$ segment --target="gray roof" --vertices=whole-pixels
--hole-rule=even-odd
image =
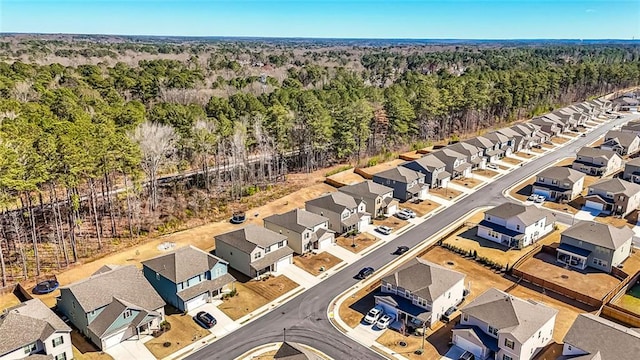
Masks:
[[[154,310],[164,306],[165,302],[163,300],[145,278],[140,270],[133,265],[113,267],[113,270],[92,275],[85,279],[61,288],[62,289],[67,289],[74,295],[80,306],[85,312],[89,312],[110,304],[115,297],[131,303],[148,310]]]
[[[623,98],[618,98],[613,100],[613,102],[618,104],[625,105],[633,106],[639,104],[639,101],[640,100],[629,97],[621,97]]]
[[[626,162],[625,166],[628,165],[636,166],[640,166],[640,157],[636,157],[638,158],[634,158]]]
[[[281,259],[293,254],[293,250],[287,246],[285,246],[278,249],[271,251],[260,258],[252,261],[249,265],[256,270],[261,270],[268,266],[272,265]]]
[[[148,268],[170,280],[175,283],[180,283],[212,269],[218,262],[227,262],[214,256],[193,246],[189,245],[178,249],[170,253],[158,256],[142,262],[143,266]]]
[[[263,221],[278,225],[295,232],[301,233],[307,229],[311,229],[323,223],[328,221],[328,218],[302,209],[295,209],[288,212],[280,214],[275,214],[265,218]]]
[[[433,153],[432,154],[445,163],[454,161],[457,159],[462,159],[466,160],[467,156],[451,149],[447,148],[443,148]]]
[[[350,185],[344,186],[339,188],[339,191],[343,192],[356,198],[368,197],[369,198],[375,198],[379,196],[393,192],[393,188],[382,185],[375,182],[371,180],[367,180],[362,182]]]
[[[20,304],[5,310],[0,316],[0,352],[0,356],[18,349],[39,340],[43,341],[56,332],[71,332],[71,329],[39,299],[32,299]]]
[[[323,359],[318,355],[313,352],[313,351],[306,349],[299,344],[295,343],[287,342],[283,342],[273,358],[279,360],[318,360]]]
[[[416,258],[392,274],[387,276],[382,279],[383,282],[390,283],[408,290],[424,299],[432,301],[444,294],[460,281],[464,279],[465,275],[456,271],[448,269],[438,265],[419,258]]]
[[[287,236],[278,233],[262,227],[252,224],[250,224],[243,228],[225,233],[215,236],[216,241],[220,241],[228,244],[246,253],[250,253],[258,246],[262,248],[268,247],[279,242],[287,239]]]
[[[514,217],[518,218],[526,227],[544,218],[553,221],[554,217],[550,211],[536,207],[537,206],[531,205],[527,206],[511,202],[507,202],[486,211],[485,214],[497,217],[503,219],[508,219]]]
[[[437,157],[432,154],[428,154],[428,155],[412,161],[410,162],[416,164],[430,172],[433,172],[434,170],[443,168],[447,165]],[[401,164],[401,166],[405,166],[409,162]]]
[[[625,226],[618,228],[611,225],[589,221],[582,221],[572,226],[563,232],[562,231],[561,243],[562,241],[562,237],[566,236],[592,244],[614,250],[619,248],[634,235],[634,232],[629,228]]]
[[[638,136],[632,132],[625,131],[609,130],[604,137],[605,141],[612,139],[617,139],[618,143],[627,148],[635,141]]]
[[[482,135],[486,138],[494,142],[505,143],[509,141],[509,137],[508,137],[503,134],[495,131],[484,135]]]
[[[105,335],[109,329],[109,328],[120,316],[126,309],[136,310],[141,312],[137,315],[143,318],[149,315],[160,316],[157,312],[148,310],[121,299],[113,298],[113,301],[103,309],[97,317],[89,324],[88,329],[96,335],[96,336],[101,337]],[[132,324],[130,323],[125,323],[122,327],[129,326]]]
[[[394,168],[390,169],[374,174],[374,176],[397,181],[405,183],[409,183],[418,179],[424,178],[424,174],[422,174],[416,171],[402,166],[399,166]]]
[[[613,151],[594,148],[588,147],[585,146],[580,149],[577,154],[579,156],[584,156],[593,158],[602,157],[606,159],[607,161],[611,159],[613,157],[620,157],[617,153]]]
[[[206,280],[188,288],[178,292],[177,295],[180,298],[185,302],[197,296],[209,291],[212,292],[218,290],[222,288],[226,285],[235,282],[236,280],[231,274],[227,273],[223,275],[211,280]]]
[[[640,334],[634,330],[591,314],[580,314],[575,321],[565,336],[564,342],[589,353],[587,359],[596,359],[598,353],[601,360],[636,360],[640,351]]]
[[[563,182],[567,181],[573,183],[575,183],[586,176],[584,174],[578,171],[567,167],[554,166],[546,169],[538,173],[537,176],[540,177],[558,180],[559,182]]]
[[[312,205],[319,208],[330,210],[334,212],[340,213],[346,209],[352,210],[358,207],[360,201],[356,201],[353,197],[342,192],[332,192],[332,193],[307,201],[306,204]]]
[[[463,142],[459,142],[448,146],[446,147],[448,148],[455,151],[469,156],[474,155],[476,155],[481,152],[481,149],[480,149],[474,145],[467,143]]]
[[[494,144],[494,142],[487,138],[483,136],[479,136],[463,141],[465,142],[475,146],[479,148],[484,149],[492,148]]]
[[[557,315],[558,310],[552,308],[540,303],[531,300],[527,301],[516,297],[494,288],[490,288],[467,305],[461,309],[461,312],[489,324],[491,326],[498,329],[498,333],[504,333],[509,334],[515,338],[521,343],[527,340],[537,332],[546,323]]]
[[[510,128],[502,128],[498,130],[497,131],[497,132],[509,138],[517,137],[521,137],[523,135],[515,131]]]
[[[612,178],[608,179],[602,179],[588,187],[588,188],[605,192],[610,192],[614,194],[623,194],[630,197],[640,192],[640,185],[617,178]]]
[[[557,121],[544,117],[539,117],[531,120],[532,123],[538,125],[542,125],[557,126],[561,123],[558,121]]]

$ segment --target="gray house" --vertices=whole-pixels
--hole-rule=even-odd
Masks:
[[[585,175],[578,171],[565,167],[555,166],[546,169],[537,174],[536,180],[532,186],[532,193],[543,196],[548,200],[555,201],[570,201],[582,193]]]
[[[629,160],[627,163],[626,161],[623,174],[623,178],[628,181],[633,182],[640,185],[640,157]]]
[[[562,359],[589,360],[637,360],[640,349],[640,329],[634,329],[613,322],[592,314],[587,313],[578,315],[578,316],[566,334],[563,341]]]
[[[68,326],[39,299],[32,299],[4,310],[0,315],[0,360],[25,359],[36,359],[39,354],[43,359],[56,360],[73,360],[73,355],[71,339],[71,328]]]
[[[293,263],[293,250],[287,244],[287,236],[253,224],[246,225],[246,227],[215,236],[215,241],[216,247],[215,251],[216,255],[227,261],[231,267],[252,278],[254,278],[266,273],[280,271]]]
[[[638,99],[630,97],[623,97],[612,100],[614,107],[619,111],[637,111],[639,107],[640,102]]]
[[[564,231],[561,235],[561,241],[557,251],[557,262],[582,270],[588,266],[609,273],[612,267],[616,267],[626,260],[630,256],[632,244],[633,231],[627,227],[618,228],[613,226],[597,222],[584,221],[576,224]]]
[[[373,175],[373,182],[393,188],[393,197],[403,202],[415,198],[425,200],[428,192],[428,185],[425,184],[425,175],[419,172],[406,167],[399,166],[394,168],[377,173]]]
[[[232,289],[235,278],[227,272],[227,262],[197,248],[192,246],[185,246],[169,253],[158,256],[142,262],[144,276],[164,300],[169,304],[182,311],[190,311],[203,305],[224,292]]]
[[[471,164],[467,162],[467,156],[451,149],[443,148],[433,153],[433,155],[443,162],[445,166],[446,171],[450,173],[452,179],[456,179],[461,177],[465,178],[471,176]]]
[[[303,254],[315,250],[323,250],[335,243],[335,232],[329,229],[329,219],[303,209],[295,209],[285,213],[272,215],[263,219],[264,227],[275,232],[286,236],[289,247],[291,247],[296,254]]]
[[[464,142],[475,146],[483,151],[483,155],[486,159],[486,162],[489,163],[497,161],[505,156],[505,151],[499,148],[499,144],[483,136],[477,136],[464,141]]]
[[[144,334],[151,334],[153,330],[157,330],[164,319],[164,310],[165,302],[134,265],[121,266],[105,265],[88,278],[60,288],[60,296],[57,301],[57,309],[67,317],[82,334],[90,338],[93,343],[103,350],[118,344],[127,339]]]
[[[636,120],[632,121],[630,121],[621,127],[621,131],[628,132],[632,132],[639,136],[640,136],[640,121]]]
[[[437,188],[446,187],[452,175],[446,170],[446,164],[432,154],[429,154],[419,159],[401,164],[399,165],[421,173],[425,175],[425,183],[432,189]]]
[[[338,234],[341,234],[353,231],[363,231],[366,226],[371,223],[371,215],[366,210],[366,206],[364,201],[355,198],[342,192],[335,192],[310,200],[305,203],[305,209],[310,212],[323,216],[329,219],[329,228]]]
[[[552,120],[548,118],[544,117],[538,117],[531,120],[531,123],[536,125],[540,127],[540,130],[551,135],[551,136],[555,136],[559,135],[562,131],[562,125],[560,122]]]
[[[640,149],[640,138],[636,133],[625,131],[610,130],[605,134],[604,142],[600,147],[601,149],[614,151],[621,156],[636,154]]]
[[[513,152],[518,152],[528,148],[528,143],[525,138],[525,136],[515,131],[511,128],[502,128],[498,130],[497,129],[497,133],[501,134],[509,138],[510,145]]]
[[[463,142],[460,142],[447,146],[447,148],[467,156],[467,162],[472,165],[472,169],[484,169],[486,166],[486,159],[483,155],[483,150],[471,144]]]
[[[605,176],[614,173],[622,168],[622,158],[617,153],[613,151],[586,147],[582,147],[578,152],[576,158],[572,164],[572,169],[594,176]]]
[[[355,199],[365,201],[366,211],[375,217],[386,216],[391,216],[397,212],[398,208],[398,202],[393,196],[394,189],[390,187],[377,183],[371,180],[366,181],[342,187],[337,190],[351,196]]]

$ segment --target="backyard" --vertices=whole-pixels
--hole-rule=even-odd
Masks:
[[[640,283],[636,283],[633,287],[631,287],[629,291],[618,299],[614,304],[627,309],[637,314],[640,314]]]
[[[165,320],[170,324],[171,328],[157,337],[154,337],[144,344],[157,359],[162,359],[174,352],[179,350],[196,341],[210,334],[211,333],[196,323],[191,316],[185,315],[175,309],[171,310],[167,309],[165,316]]]
[[[358,253],[364,250],[372,245],[380,239],[370,234],[366,233],[359,233],[354,236],[341,236],[336,239],[336,243],[342,247],[354,253]]]
[[[313,275],[316,276],[330,269],[336,265],[342,262],[342,260],[335,256],[327,252],[322,252],[317,254],[308,253],[303,255],[297,256],[294,257],[294,264],[299,267]]]
[[[254,311],[264,305],[298,287],[298,284],[283,275],[271,276],[262,280],[253,280],[243,283],[239,281],[235,283],[236,295],[225,300],[217,307],[233,320],[236,320]]]

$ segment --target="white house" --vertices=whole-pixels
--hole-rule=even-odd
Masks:
[[[552,231],[555,223],[554,215],[549,211],[532,205],[528,206],[508,202],[486,211],[484,215],[484,219],[478,224],[477,231],[477,236],[498,243],[511,248],[523,248],[534,243],[539,239]]]
[[[523,300],[492,287],[461,309],[461,321],[452,331],[452,338],[454,345],[474,355],[476,359],[519,360],[530,360],[552,340],[555,322],[558,310],[532,300]]]

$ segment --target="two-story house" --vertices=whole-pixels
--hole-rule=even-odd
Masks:
[[[617,178],[602,179],[588,187],[588,193],[586,199],[585,207],[598,210],[610,214],[625,217],[633,211],[640,207],[640,185]]]
[[[105,265],[88,278],[60,288],[60,296],[57,300],[57,309],[67,317],[82,334],[89,338],[99,348],[104,350],[133,337],[151,333],[160,328],[160,323],[164,321],[164,310],[165,302],[136,267],[132,265],[123,266]]]
[[[402,163],[400,166],[408,168],[421,173],[425,175],[425,182],[429,187],[431,189],[446,187],[451,178],[451,174],[446,169],[445,163],[432,154],[429,154],[413,161]]]
[[[536,180],[532,186],[532,193],[537,195],[544,196],[546,200],[557,201],[570,201],[580,195],[583,189],[585,174],[567,167],[554,166],[537,173]]]
[[[633,120],[628,122],[621,127],[621,131],[634,133],[639,136],[640,136],[640,121],[636,120]]]
[[[467,156],[467,163],[471,164],[472,169],[484,169],[486,166],[486,159],[483,155],[483,150],[471,144],[464,142],[460,142],[447,146],[447,148]]]
[[[558,111],[554,112],[545,115],[543,116],[554,121],[560,124],[561,129],[562,133],[568,131],[576,127],[578,122],[574,115],[575,111],[567,108],[563,108]]]
[[[640,184],[640,157],[637,157],[626,162],[624,167],[623,178],[628,181],[638,184]]]
[[[33,299],[4,310],[0,315],[0,360],[35,359],[37,355],[43,355],[42,359],[61,360],[70,360],[74,358],[72,349],[71,336],[71,328],[68,326],[39,299]]]
[[[329,219],[323,216],[301,209],[295,209],[288,212],[280,214],[275,214],[268,217],[264,218],[263,223],[265,228],[275,232],[286,236],[288,246],[292,248],[295,253],[300,254],[304,254],[313,251],[322,251],[335,243],[335,232],[329,229]]]
[[[505,156],[505,151],[499,147],[499,144],[492,141],[483,136],[477,136],[462,142],[468,143],[482,150],[487,163],[495,162]]]
[[[310,212],[323,216],[329,219],[329,228],[338,234],[347,233],[353,231],[362,231],[367,225],[371,223],[371,214],[366,212],[366,205],[364,201],[355,198],[342,192],[334,192],[305,202],[305,209]]]
[[[587,266],[596,269],[609,273],[612,267],[616,267],[622,263],[630,256],[632,244],[633,232],[630,228],[626,227],[618,228],[611,225],[596,222],[584,221],[576,224],[564,231],[561,235],[560,245],[557,249],[557,262],[582,270],[584,270]]]
[[[451,179],[463,178],[470,177],[471,173],[471,165],[467,161],[467,156],[456,151],[446,148],[444,148],[439,150],[432,153],[432,154],[445,164],[445,170],[451,174]]]
[[[414,327],[420,327],[425,324],[430,328],[439,320],[446,310],[461,303],[465,296],[464,274],[458,272],[419,258],[415,258],[390,275],[382,278],[381,289],[381,295],[375,297],[375,303],[384,309],[385,313],[394,315],[397,322]]]
[[[496,144],[497,148],[504,151],[504,156],[510,156],[513,151],[514,145],[512,139],[505,135],[497,131],[495,131],[482,135],[491,141]]]
[[[362,200],[365,204],[366,211],[376,217],[387,216],[391,216],[397,212],[399,205],[397,199],[394,198],[394,188],[377,183],[371,180],[341,187],[338,190],[357,199]]]
[[[425,175],[421,173],[406,167],[399,166],[374,174],[372,180],[376,183],[393,188],[393,197],[402,202],[416,198],[422,200],[426,199],[428,192],[428,185],[425,184]]]
[[[593,176],[605,176],[614,173],[622,168],[622,158],[617,153],[613,151],[586,147],[582,147],[578,152],[576,158],[572,164],[572,168],[574,169]]]
[[[521,123],[510,127],[511,130],[517,133],[522,136],[522,149],[529,149],[536,145],[548,140],[548,135],[544,134],[540,131],[538,126],[533,124],[527,123]]]
[[[617,109],[619,111],[637,111],[640,105],[640,100],[630,97],[622,97],[615,99],[612,101],[614,105]]]
[[[523,150],[527,148],[528,143],[525,138],[525,136],[516,131],[511,128],[502,128],[497,130],[497,132],[509,138],[509,142],[513,152],[518,152]]]
[[[227,262],[197,248],[193,246],[186,246],[173,251],[142,262],[144,276],[166,303],[171,305],[181,311],[191,311],[209,302],[215,297],[232,290],[235,279],[227,270]]]
[[[293,262],[293,251],[287,244],[287,236],[253,224],[249,224],[243,228],[215,236],[215,254],[229,263],[231,267],[252,278],[255,278],[267,273],[281,271]]]
[[[563,342],[562,359],[589,360],[637,360],[640,349],[640,329],[630,328],[589,313],[579,314],[565,336]]]
[[[555,223],[554,215],[549,211],[532,205],[528,206],[507,202],[488,210],[484,214],[484,219],[477,225],[477,236],[503,245],[507,247],[521,249],[534,243],[539,239],[552,231]]]
[[[610,130],[605,134],[604,141],[600,146],[601,149],[606,150],[614,151],[621,156],[636,154],[640,149],[640,137],[636,133],[625,131]]]
[[[536,117],[529,122],[540,127],[540,130],[550,135],[551,136],[555,136],[559,135],[562,131],[562,125],[560,122],[552,120],[548,118],[544,117]]]
[[[461,309],[461,322],[452,329],[453,344],[474,355],[475,359],[510,360],[530,360],[552,340],[554,326],[558,310],[532,300],[524,300],[494,288],[490,288],[471,302]]]

